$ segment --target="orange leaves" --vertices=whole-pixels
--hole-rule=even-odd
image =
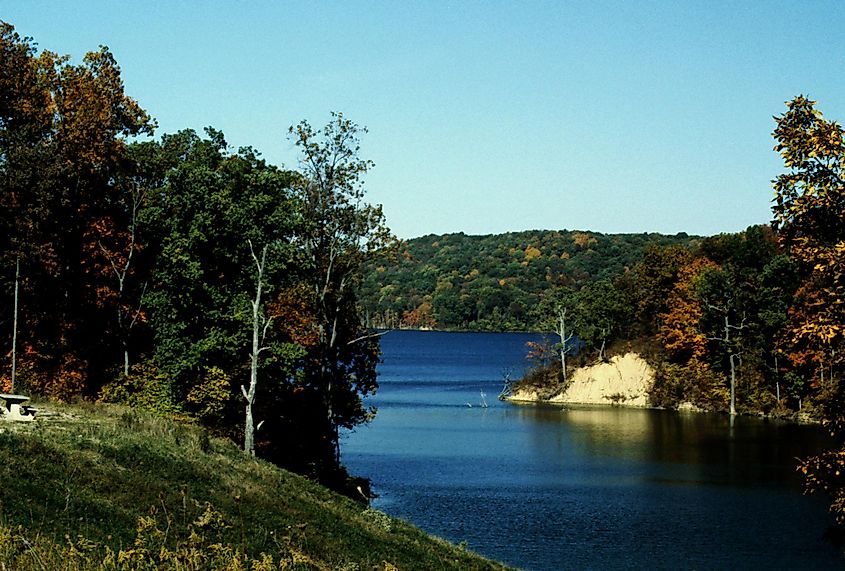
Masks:
[[[57,109],[57,136],[63,148],[67,150],[66,160],[74,162],[80,160],[95,169],[111,163],[125,150],[124,137],[144,132],[152,133],[152,123],[149,117],[134,100],[125,95],[118,65],[107,48],[103,47],[98,51],[87,54],[82,65],[77,66],[65,65],[60,69],[58,77],[61,87],[55,89],[55,101]]]
[[[680,362],[685,362],[691,359],[702,359],[706,353],[707,338],[700,331],[699,322],[703,314],[702,306],[695,294],[695,283],[697,279],[705,269],[718,267],[714,263],[705,258],[697,258],[681,268],[678,273],[678,279],[667,300],[667,311],[659,315],[661,323],[658,333],[658,338],[667,350]]]
[[[436,320],[434,316],[433,308],[430,302],[422,302],[418,307],[403,314],[402,323],[402,327],[429,329],[436,327]]]
[[[536,342],[530,341],[526,342],[526,347],[528,350],[526,357],[526,359],[539,366],[544,366],[556,358],[556,352],[554,347],[546,339],[542,342]]]
[[[54,399],[67,402],[83,393],[86,386],[86,363],[71,355],[65,355],[59,365],[51,370],[41,372],[40,374],[31,376],[28,385],[36,393],[46,395]]]
[[[91,221],[83,236],[82,255],[81,261],[83,270],[89,277],[89,289],[92,293],[96,304],[103,308],[118,301],[120,296],[119,283],[122,271],[126,264],[130,246],[136,251],[140,250],[139,246],[133,243],[128,230],[118,230],[114,221],[109,215]]]
[[[290,342],[306,347],[315,347],[319,340],[319,333],[312,306],[312,296],[306,284],[300,283],[283,290],[277,295],[275,300],[267,304],[268,314],[274,317],[274,327],[280,329],[284,337]]]
[[[820,366],[824,363],[841,362],[845,355],[836,349],[845,342],[845,315],[841,306],[836,300],[835,292],[825,287],[820,287],[813,279],[809,279],[797,291],[794,302],[788,313],[789,319],[789,327],[779,342],[780,348],[795,366]]]

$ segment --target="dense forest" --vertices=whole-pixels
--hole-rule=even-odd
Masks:
[[[692,246],[699,239],[685,235],[667,236],[659,234],[622,234],[610,235],[585,231],[539,231],[535,230],[483,236],[471,236],[463,234],[430,235],[405,241],[395,250],[393,257],[370,262],[366,267],[361,293],[361,302],[370,325],[387,328],[426,328],[500,331],[538,329],[545,318],[536,311],[537,304],[554,288],[563,287],[579,288],[588,283],[614,278],[634,266],[649,246]]]
[[[2,391],[32,393],[65,401],[81,398],[128,404],[204,424],[242,443],[245,450],[340,488],[347,481],[339,460],[338,431],[366,421],[372,414],[360,398],[376,389],[377,340],[361,327],[356,296],[363,261],[390,240],[380,209],[364,202],[363,177],[372,164],[359,156],[359,137],[366,131],[337,113],[322,130],[303,122],[290,128],[288,137],[300,151],[299,168],[288,170],[268,164],[252,148],[231,149],[221,132],[209,127],[203,136],[189,129],[151,139],[156,122],[125,92],[118,64],[106,47],[86,55],[80,64],[48,51],[38,52],[32,39],[20,37],[11,25],[0,22],[0,292],[0,335],[8,360],[2,370]]]

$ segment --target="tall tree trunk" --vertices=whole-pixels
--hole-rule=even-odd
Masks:
[[[20,255],[16,259],[16,271],[15,276],[14,299],[13,324],[12,346],[11,367],[11,386],[10,390],[13,394],[15,391],[16,379],[16,345],[17,329],[18,307],[19,280],[20,274]]]
[[[571,332],[567,337],[566,330],[566,315],[567,311],[564,307],[558,309],[559,324],[558,333],[561,345],[560,352],[562,379],[565,385],[566,383],[566,360],[565,358],[568,351],[568,342],[572,339],[573,335]]]
[[[241,389],[246,402],[245,409],[244,451],[251,455],[255,455],[254,433],[255,429],[253,414],[253,407],[258,381],[258,363],[259,355],[262,349],[261,344],[269,322],[266,318],[262,329],[262,317],[260,312],[263,276],[268,246],[264,245],[260,263],[253,251],[253,258],[257,266],[256,295],[252,303],[253,315],[252,346],[249,390],[245,389],[242,384]],[[251,251],[252,246],[250,242]]]
[[[730,331],[733,330],[741,331],[746,327],[744,315],[740,325],[731,324],[727,307],[719,307],[708,303],[709,308],[722,312],[724,316],[724,330],[723,337],[707,337],[708,340],[723,342],[724,349],[729,358],[730,368],[730,408],[729,413],[732,418],[736,413],[736,366],[735,359],[741,356],[742,352],[738,347],[732,347]]]
[[[735,402],[736,392],[736,382],[735,371],[734,354],[730,353],[729,358],[731,370],[730,397],[730,415],[733,416],[736,414]],[[729,351],[731,350],[728,345],[730,337],[730,331],[729,318],[726,312],[724,319],[724,339]]]
[[[736,415],[736,385],[735,362],[735,355],[731,354],[729,358],[730,362],[731,370],[730,400],[730,415],[732,416]]]

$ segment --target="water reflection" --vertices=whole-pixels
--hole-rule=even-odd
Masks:
[[[742,417],[731,420],[728,415],[712,413],[682,413],[656,410],[595,407],[515,406],[505,412],[506,416],[516,420],[531,430],[531,443],[537,456],[584,456],[615,458],[636,464],[657,464],[661,471],[670,470],[669,474],[654,475],[659,479],[666,480],[667,476],[698,483],[742,485],[797,485],[801,482],[795,469],[797,461],[819,451],[828,441],[816,426],[803,426],[781,421]],[[671,469],[672,465],[684,466],[684,470]]]
[[[727,415],[599,407],[516,406],[489,399],[500,385],[501,363],[521,359],[524,337],[404,333],[385,340],[385,371],[380,392],[372,402],[381,408],[374,423],[348,436],[344,443],[344,459],[353,472],[371,477],[379,495],[376,506],[455,542],[467,540],[472,548],[525,569],[689,568],[708,569],[751,568],[842,568],[843,559],[821,538],[829,519],[822,499],[801,496],[794,460],[820,450],[824,433],[817,428],[739,416],[732,425]],[[487,392],[490,408],[477,406],[480,390]],[[477,355],[489,343],[488,357]]]

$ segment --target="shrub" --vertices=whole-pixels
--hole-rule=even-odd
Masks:
[[[121,375],[114,381],[103,386],[98,396],[98,401],[110,403],[122,404],[163,415],[179,415],[182,411],[181,406],[174,401],[168,377],[152,363],[145,362],[134,365],[129,375]]]
[[[693,360],[684,365],[666,362],[658,363],[655,369],[655,380],[649,395],[650,400],[653,405],[660,406],[671,409],[677,409],[682,402],[689,402],[698,407],[707,410],[724,410],[729,404],[729,391],[725,384],[725,378],[711,370],[706,364]]]
[[[187,396],[188,403],[202,421],[213,424],[214,420],[220,418],[231,396],[231,381],[224,371],[217,367],[206,368],[205,374],[199,385],[193,386]]]

